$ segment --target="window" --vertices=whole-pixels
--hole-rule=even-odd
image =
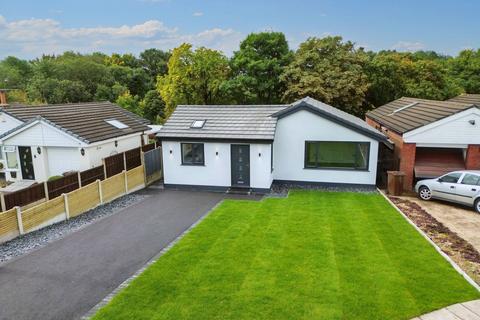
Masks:
[[[305,168],[345,169],[364,170],[368,170],[370,142],[345,142],[323,141],[306,141],[305,146]]]
[[[194,121],[193,121],[190,127],[191,128],[199,129],[203,128],[204,124],[205,124],[206,120],[196,120]]]
[[[439,180],[440,182],[453,183],[457,183],[459,179],[462,174],[463,173],[457,172],[455,173],[448,174],[444,176],[442,176]]]
[[[7,164],[7,167],[10,169],[14,169],[18,168],[18,161],[17,157],[16,148],[11,146],[7,146],[9,147],[4,147],[3,150],[5,153],[6,160]]]
[[[114,119],[110,120],[105,120],[106,122],[115,127],[119,129],[124,129],[129,128],[129,126],[125,124],[118,120]]]
[[[472,174],[466,173],[463,178],[461,182],[461,184],[470,185],[480,185],[480,176]]]
[[[204,165],[204,144],[202,143],[182,143],[181,146],[182,160],[182,164],[185,165]]]

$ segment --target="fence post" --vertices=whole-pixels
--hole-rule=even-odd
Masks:
[[[143,170],[144,182],[145,187],[147,187],[147,178],[146,173],[145,158],[145,154],[142,149],[141,152],[141,165],[143,166]]]
[[[103,157],[102,162],[104,173],[104,179],[107,179],[107,171],[106,167],[105,158],[104,159]]]
[[[125,194],[129,193],[128,192],[128,182],[127,171],[125,170],[123,170],[124,178],[125,190]]]
[[[69,220],[70,218],[69,207],[68,198],[68,194],[63,193],[62,195],[64,200],[65,212],[66,220]]]
[[[20,235],[22,235],[24,234],[23,221],[22,222],[21,208],[19,206],[15,206],[16,214],[17,218],[17,222]]]
[[[124,170],[127,170],[126,155],[125,151],[124,153],[123,151],[123,164]]]
[[[1,209],[2,211],[6,211],[6,206],[5,202],[4,193],[2,192],[0,192],[0,197]]]
[[[97,179],[96,181],[98,186],[98,190],[99,194],[100,204],[103,204],[103,193],[101,184],[101,180]]]
[[[79,171],[77,171],[77,176],[79,188],[83,187],[82,186],[81,176],[81,172]]]
[[[48,184],[46,181],[42,184],[44,184],[44,188],[45,198],[47,202],[49,199]]]

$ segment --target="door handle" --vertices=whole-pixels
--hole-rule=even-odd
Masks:
[[[473,191],[477,191],[478,190],[474,188],[470,189]]]
[[[451,189],[454,189],[456,187],[454,186],[450,186]]]

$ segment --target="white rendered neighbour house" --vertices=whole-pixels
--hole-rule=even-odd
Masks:
[[[0,178],[8,181],[25,180],[46,181],[50,177],[73,171],[82,171],[102,164],[102,158],[140,146],[145,142],[146,137],[144,133],[150,129],[147,125],[147,121],[109,102],[56,105],[34,106],[6,106],[0,109]]]
[[[225,190],[232,187],[247,188],[256,191],[268,191],[274,181],[297,184],[348,185],[374,187],[376,179],[377,161],[379,143],[387,142],[386,137],[379,131],[369,126],[362,120],[311,98],[305,98],[290,105],[220,106],[179,106],[156,136],[162,141],[165,186],[178,188],[191,187],[219,190]]]

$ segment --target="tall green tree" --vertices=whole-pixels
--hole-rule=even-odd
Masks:
[[[10,56],[0,61],[0,88],[19,89],[25,89],[26,86],[33,74],[32,66],[28,61],[19,59],[12,56]]]
[[[279,103],[283,94],[284,86],[279,78],[286,66],[291,62],[293,55],[290,50],[284,34],[280,32],[263,32],[250,34],[240,43],[240,49],[234,53],[230,63],[232,69],[233,77],[228,84],[230,91],[237,103],[252,104],[272,104]]]
[[[158,77],[157,87],[162,97],[166,104],[166,116],[170,115],[178,104],[211,104],[220,103],[225,100],[225,93],[223,90],[223,85],[229,76],[230,69],[228,64],[228,60],[224,54],[218,51],[202,47],[193,51],[191,44],[184,44],[174,49],[168,64],[168,74]]]
[[[480,93],[480,49],[474,50],[462,50],[458,56],[449,60],[447,64],[451,77],[455,79],[464,90],[468,93]]]
[[[153,123],[163,123],[165,119],[165,104],[157,90],[150,90],[145,96],[142,102],[142,113],[143,117],[149,120]]]
[[[152,48],[144,51],[140,53],[140,64],[154,80],[159,76],[167,74],[168,68],[168,61],[172,53],[153,48]]]
[[[362,49],[356,49],[351,41],[343,42],[341,37],[337,37],[311,38],[301,44],[294,55],[293,62],[286,68],[281,77],[287,88],[282,99],[286,102],[292,102],[293,100],[309,96],[354,114],[360,115],[364,113],[362,107],[365,102],[365,96],[369,86],[368,79],[364,69],[369,59]]]

